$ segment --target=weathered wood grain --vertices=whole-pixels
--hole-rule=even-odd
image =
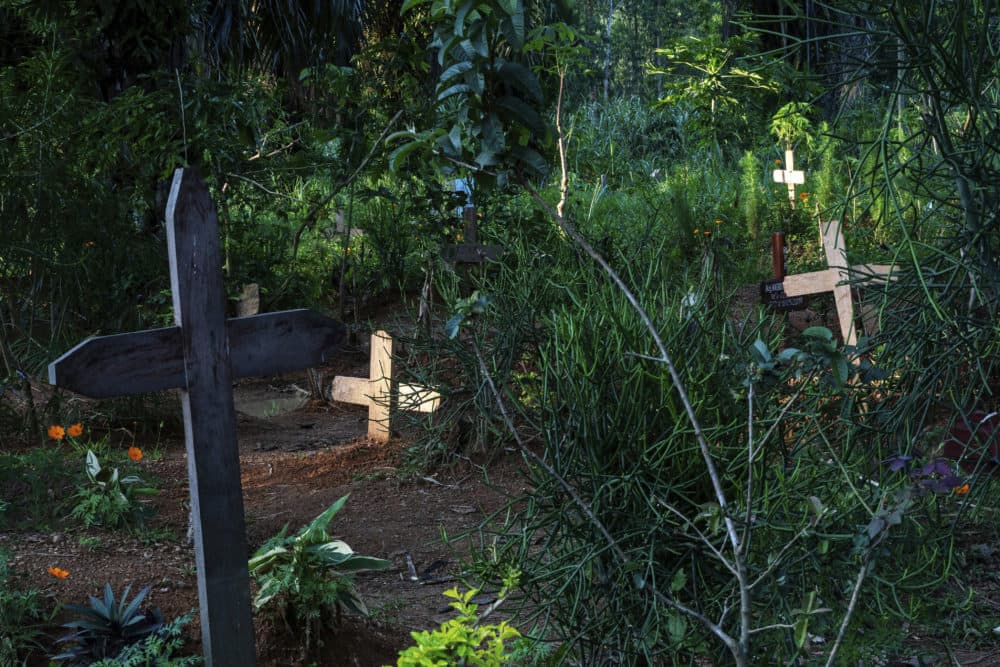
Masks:
[[[203,646],[207,667],[255,665],[255,640],[251,614],[248,559],[231,374],[216,210],[208,191],[195,170],[178,170],[175,174],[167,206],[167,237],[175,320],[181,331],[181,343],[186,379],[182,395],[192,510],[194,517],[195,548]]]
[[[82,342],[49,365],[49,382],[93,398],[100,398],[147,393],[186,386],[180,326],[92,338]],[[275,374],[316,366],[328,361],[339,348],[346,336],[346,329],[336,321],[309,310],[300,309],[230,319],[226,323],[232,377],[239,378]]]

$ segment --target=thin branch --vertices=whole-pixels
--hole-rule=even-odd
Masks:
[[[399,110],[390,120],[372,146],[368,153],[352,174],[335,186],[332,192],[315,205],[307,214],[294,235],[291,257],[293,261],[296,257],[302,234],[315,223],[321,213],[325,208],[343,189],[354,181],[375,155],[378,147],[388,134],[390,129],[403,114],[403,110]]]
[[[872,566],[871,560],[862,566],[855,581],[849,605],[839,629],[838,634],[829,654],[825,667],[832,667],[846,632],[848,626],[857,605],[863,583]]]
[[[527,447],[516,428],[507,410],[503,399],[490,374],[478,345],[473,339],[472,347],[477,359],[480,370],[494,398],[506,427],[511,434],[521,453],[529,458],[552,478],[558,482],[594,528],[601,534],[612,553],[623,568],[628,568],[632,562],[593,511],[589,505],[565,479],[544,459]],[[725,632],[721,627],[699,612],[665,595],[654,587],[650,590],[656,599],[663,604],[695,619],[722,641],[738,661],[744,653],[735,639]]]
[[[259,182],[242,175],[234,173],[228,173],[227,176],[245,181],[251,184],[264,192],[273,196],[284,198],[298,203],[301,200],[289,195],[272,190],[268,188]]]

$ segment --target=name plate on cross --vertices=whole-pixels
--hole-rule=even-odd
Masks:
[[[338,352],[347,332],[342,324],[309,310],[294,310],[226,320],[216,208],[196,169],[179,169],[175,172],[167,206],[167,240],[175,326],[171,327],[88,339],[49,364],[50,383],[96,398],[151,392],[171,388],[181,389],[194,533],[203,647],[206,665],[213,667],[245,667],[255,665],[255,648],[250,601],[248,557],[232,389],[233,378],[273,374],[316,366]]]

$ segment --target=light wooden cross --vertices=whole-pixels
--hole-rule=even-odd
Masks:
[[[213,667],[247,667],[255,664],[255,649],[250,600],[248,557],[232,389],[233,378],[274,374],[318,365],[339,349],[346,333],[342,324],[308,310],[295,310],[226,320],[216,208],[197,170],[179,169],[175,172],[167,206],[167,237],[175,327],[93,338],[82,342],[49,365],[50,383],[96,398],[152,392],[170,388],[181,388],[200,605],[202,639],[206,665]]]
[[[839,221],[820,222],[825,255],[829,268],[821,271],[786,276],[783,282],[784,294],[789,297],[794,297],[829,292],[833,292],[839,322],[845,345],[857,345],[857,335],[854,323],[854,313],[851,293],[850,272],[866,275],[866,282],[883,282],[891,277],[895,265],[857,265],[847,268],[846,246]]]
[[[785,150],[785,169],[773,169],[773,180],[778,183],[783,183],[787,184],[789,199],[793,209],[795,205],[795,186],[804,184],[804,172],[795,170],[794,165],[794,155],[791,149]]]
[[[379,330],[371,336],[369,378],[360,378],[336,376],[333,381],[331,394],[334,401],[368,406],[368,437],[376,441],[387,442],[390,436],[390,412],[392,397],[392,353],[393,341],[387,332]],[[431,389],[417,385],[398,383],[399,408],[427,413],[435,411],[440,403],[440,394]]]

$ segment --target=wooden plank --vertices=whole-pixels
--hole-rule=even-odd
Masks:
[[[454,244],[442,248],[442,255],[445,261],[453,263],[481,263],[487,260],[494,261],[498,259],[502,253],[502,247],[495,245]]]
[[[368,406],[368,437],[376,441],[387,442],[390,435],[390,412],[392,369],[392,339],[385,331],[376,331],[371,337],[370,366],[368,379],[335,376],[332,386],[331,395],[332,400]]]
[[[857,335],[854,323],[854,313],[852,297],[847,266],[846,245],[839,221],[830,221],[823,224],[823,245],[828,265],[831,271],[835,271],[835,284],[833,288],[834,298],[841,330],[846,345],[853,346],[857,344]]]
[[[187,387],[180,327],[165,328],[93,338],[83,341],[49,365],[49,383],[94,398],[105,398]],[[339,348],[346,336],[346,328],[336,321],[309,310],[299,309],[241,318],[231,318],[226,323],[232,377],[237,378],[270,375],[316,366],[327,361]]]
[[[343,402],[358,405],[368,406],[371,402],[371,397],[372,393],[369,379],[340,376],[335,376],[332,384],[331,395],[331,399],[336,402]]]
[[[251,666],[255,664],[254,630],[251,615],[248,558],[232,390],[217,217],[215,206],[196,170],[176,170],[167,205],[167,235],[171,282],[176,323],[180,328],[186,381],[182,396],[190,485],[190,495],[195,531],[195,555],[198,574],[202,639],[206,666]]]
[[[181,331],[179,326],[93,338],[83,341],[49,364],[49,383],[94,398],[102,398],[152,392],[185,386],[184,360],[182,354]]]
[[[369,407],[368,434],[369,438],[384,442],[388,441],[390,434],[390,405],[392,374],[392,353],[393,345],[392,340],[387,332],[380,330],[374,333],[371,338],[371,356],[370,375],[372,394],[372,401]]]
[[[827,269],[825,270],[785,276],[783,283],[785,294],[790,297],[804,296],[832,291],[835,287],[838,274]]]
[[[424,386],[400,383],[398,389],[400,409],[402,409],[424,413],[430,413],[436,411],[440,405],[441,397],[440,393]]]
[[[328,361],[338,352],[347,335],[346,329],[341,323],[313,311],[305,309],[295,309],[242,318],[234,318],[227,321],[229,348],[233,376],[237,378],[270,375],[317,366]]]

